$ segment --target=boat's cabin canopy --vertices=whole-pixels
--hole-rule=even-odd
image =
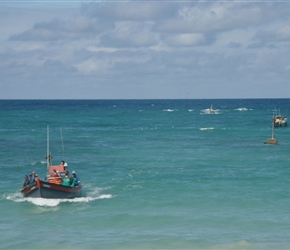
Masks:
[[[47,175],[50,176],[54,171],[55,170],[57,171],[61,178],[62,177],[66,174],[65,173],[66,169],[67,171],[67,167],[63,165],[58,165],[60,166],[49,166]]]

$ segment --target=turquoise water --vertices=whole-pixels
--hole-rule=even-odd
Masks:
[[[263,143],[272,136],[271,125],[272,112],[276,108],[286,115],[290,113],[290,99],[247,99],[241,100],[44,100],[0,100],[0,150],[2,179],[0,220],[1,230],[0,247],[4,249],[276,249],[290,249],[290,194],[289,189],[290,167],[288,158],[290,147],[289,127],[275,129],[275,135],[280,145],[267,145]],[[68,161],[69,171],[76,170],[84,186],[83,197],[72,200],[58,200],[23,198],[19,192],[25,174],[35,170],[42,179],[46,172],[46,132],[48,124],[50,128],[50,150],[53,156],[53,163],[58,164],[62,160]],[[207,110],[212,104],[217,114],[208,114]]]

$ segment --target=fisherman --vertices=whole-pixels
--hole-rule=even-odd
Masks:
[[[29,185],[30,181],[29,182],[29,177],[26,175],[25,174],[24,181],[22,188],[23,189],[27,186]]]
[[[53,174],[52,172],[51,177],[59,177],[59,175],[56,170],[57,169],[53,169]]]
[[[76,180],[78,184],[76,185],[81,186],[81,183],[79,177],[77,176],[75,171],[72,171],[72,175],[75,175]]]
[[[29,184],[31,184],[35,182],[35,177],[34,176],[35,172],[33,172],[29,174]]]
[[[71,181],[68,175],[68,171],[66,171],[65,175],[62,180],[62,185],[66,186],[70,186],[71,185]]]
[[[66,162],[62,160],[61,162],[61,166],[62,165],[66,168],[68,166]]]
[[[36,182],[37,179],[41,179],[39,178],[37,173],[33,171],[32,173]]]
[[[71,187],[79,186],[78,185],[78,183],[75,172],[73,170],[72,175],[71,179],[72,181]]]
[[[35,180],[40,179],[41,181],[41,178],[39,178],[37,173],[34,174]]]

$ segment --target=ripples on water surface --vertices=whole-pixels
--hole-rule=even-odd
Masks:
[[[0,101],[0,166],[3,176],[1,194],[1,233],[0,246],[5,249],[67,249],[183,249],[289,249],[290,216],[289,209],[289,127],[274,130],[280,145],[276,146],[263,144],[271,135],[271,120],[273,109],[280,109],[283,114],[290,114],[290,99],[246,100],[143,100],[63,101],[59,100],[43,101]],[[19,192],[24,175],[34,170],[43,178],[46,173],[46,125],[50,125],[50,147],[55,165],[64,159],[69,163],[69,171],[76,170],[84,185],[83,197],[72,200],[58,200],[23,198]],[[213,114],[206,112],[212,104],[217,112]]]

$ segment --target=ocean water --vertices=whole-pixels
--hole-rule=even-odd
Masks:
[[[231,99],[225,100],[0,100],[0,168],[1,172],[0,249],[290,249],[290,166],[289,162],[290,142],[289,127],[274,129],[279,145],[264,144],[272,135],[271,122],[273,110],[280,110],[281,114],[290,114],[290,99]],[[62,160],[68,161],[69,171],[75,170],[81,179],[84,188],[83,197],[71,200],[23,198],[19,192],[26,174],[35,170],[42,179],[46,174],[47,126],[50,130],[50,150],[53,156],[52,162],[57,165]],[[211,106],[216,110],[216,114],[209,114],[207,109]]]

